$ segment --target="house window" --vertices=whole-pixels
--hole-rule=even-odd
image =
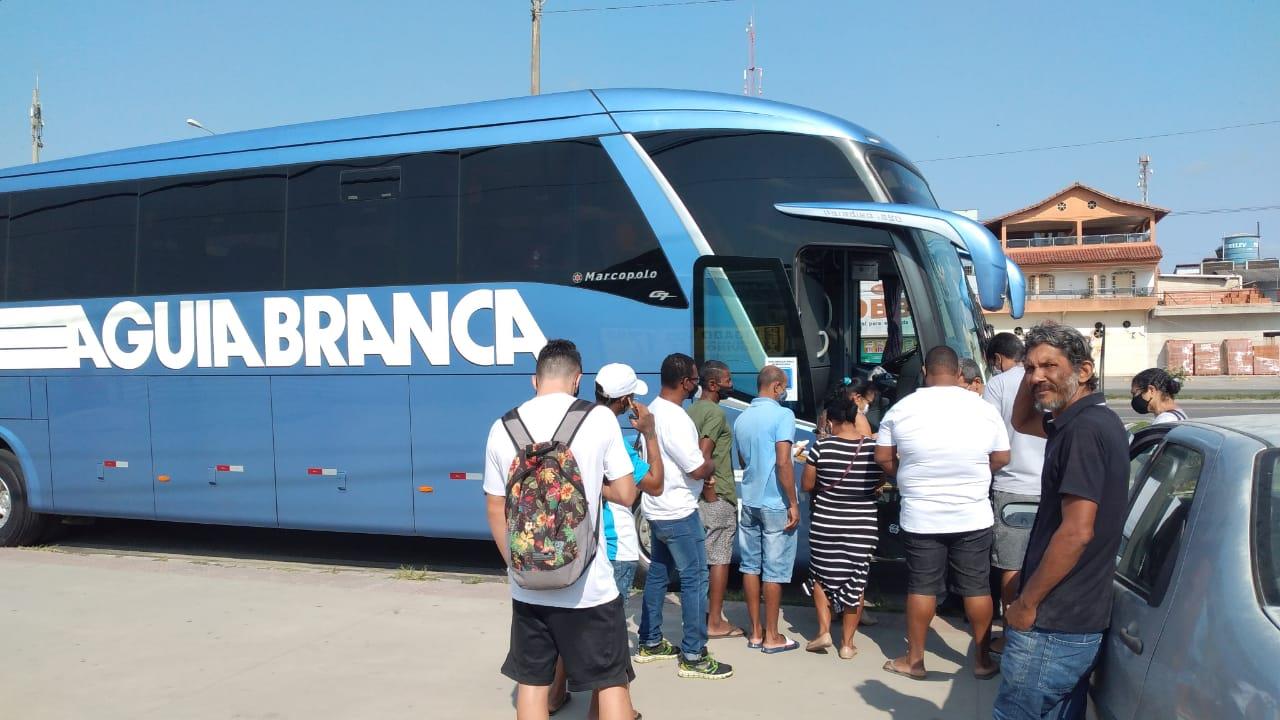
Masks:
[[[1115,291],[1120,292],[1128,291],[1132,292],[1136,284],[1136,275],[1134,271],[1128,270],[1119,270],[1112,273],[1112,286]]]
[[[1051,274],[1039,274],[1032,276],[1034,291],[1035,294],[1050,294],[1054,292],[1055,288],[1055,277]]]

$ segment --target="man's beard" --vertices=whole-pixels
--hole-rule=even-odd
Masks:
[[[1042,412],[1052,412],[1060,409],[1070,401],[1076,394],[1079,388],[1080,383],[1077,377],[1073,374],[1068,377],[1065,387],[1057,384],[1053,384],[1053,388],[1056,395],[1055,398],[1045,402],[1036,401],[1036,408]]]

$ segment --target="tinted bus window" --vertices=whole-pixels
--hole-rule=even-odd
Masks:
[[[133,293],[138,199],[136,183],[129,182],[15,193],[11,198],[8,267],[8,300],[23,300],[121,296]]]
[[[138,286],[139,294],[268,290],[282,288],[286,184],[284,171],[267,169],[244,173],[188,176],[144,181],[141,187]]]
[[[9,199],[7,195],[0,194],[0,298],[6,297],[8,244]]]
[[[859,231],[834,223],[822,223],[785,216],[774,208],[775,203],[823,201],[869,201],[873,198],[842,151],[833,141],[820,137],[777,133],[736,131],[679,131],[650,134],[639,141],[676,190],[716,253],[762,257],[779,257],[789,264],[802,244],[849,243]]]
[[[934,208],[939,207],[926,181],[919,175],[900,163],[882,155],[872,154],[869,158],[893,202],[917,205]]]
[[[671,307],[684,303],[683,295],[653,233],[636,202],[598,141],[581,140],[504,146],[466,151],[462,154],[460,211],[459,278],[462,282],[521,281],[578,285],[649,302],[654,291],[666,291],[666,300],[653,302]]]
[[[286,286],[291,289],[347,287],[446,282],[456,279],[458,192],[458,153],[428,153],[415,155],[338,162],[293,168],[289,181]]]

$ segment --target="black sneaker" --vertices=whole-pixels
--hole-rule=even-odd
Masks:
[[[710,656],[704,648],[698,660],[690,661],[681,655],[678,673],[679,677],[716,680],[732,677],[733,671],[730,665],[716,661]]]
[[[641,643],[637,653],[632,660],[637,663],[647,663],[662,660],[675,659],[680,655],[679,651],[668,641],[664,638],[656,645],[652,646],[648,646]]]

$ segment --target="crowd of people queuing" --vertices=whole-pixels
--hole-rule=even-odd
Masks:
[[[680,678],[725,679],[735,670],[709,654],[708,640],[738,638],[766,655],[798,650],[802,643],[778,630],[782,591],[793,579],[801,516],[800,492],[809,495],[809,568],[802,587],[813,597],[819,628],[803,649],[853,659],[858,626],[868,620],[864,598],[878,536],[878,496],[891,484],[899,492],[907,574],[905,655],[885,661],[883,671],[911,679],[926,679],[925,640],[940,598],[961,597],[974,642],[972,674],[982,680],[1002,676],[994,718],[1084,717],[1084,694],[1110,614],[1112,573],[1125,513],[1128,464],[1125,430],[1100,393],[1087,341],[1073,328],[1045,322],[1020,338],[998,333],[987,347],[989,383],[975,362],[942,345],[924,354],[924,385],[872,419],[879,389],[864,380],[847,380],[823,406],[813,445],[797,447],[795,414],[785,405],[789,379],[779,367],[765,366],[755,378],[755,397],[731,425],[722,405],[735,383],[726,364],[673,353],[662,362],[658,395],[646,406],[647,386],[627,364],[607,364],[596,373],[594,407],[578,399],[582,360],[572,341],[552,339],[538,355],[533,397],[494,423],[488,437],[484,481],[490,530],[511,571],[512,612],[510,649],[501,671],[517,683],[517,718],[541,718],[556,713],[578,692],[591,692],[590,718],[640,718],[631,701],[632,664],[673,660]],[[1167,372],[1152,369],[1132,381],[1133,407],[1165,421],[1186,418],[1173,400],[1180,386]],[[650,562],[640,599],[637,650],[632,654],[624,617],[640,554],[632,511],[637,500],[651,532]],[[735,547],[750,624],[736,628],[723,614],[723,602]],[[664,599],[672,577],[679,583],[681,634],[677,642],[662,635]],[[992,571],[996,574],[1005,632],[993,641]],[[637,440],[625,441],[617,418],[628,414]],[[743,472],[735,483],[733,459]]]

